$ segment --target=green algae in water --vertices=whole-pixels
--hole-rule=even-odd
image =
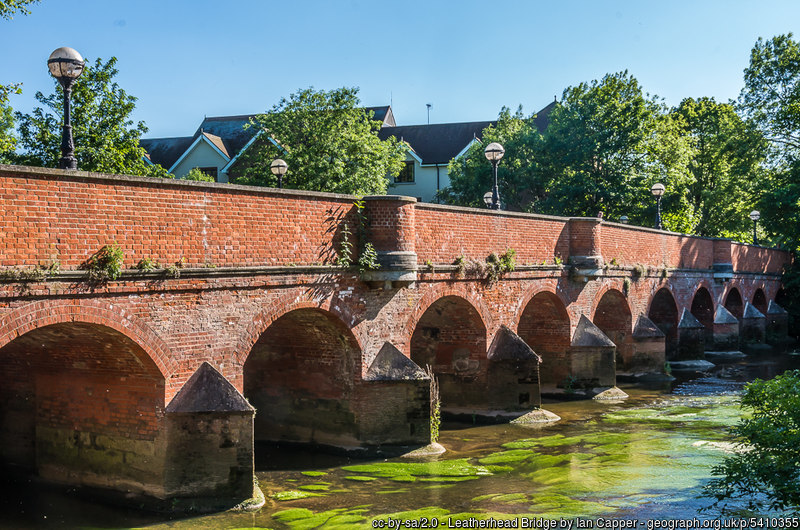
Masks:
[[[366,482],[377,480],[375,477],[365,476],[346,476],[344,477],[346,480]]]
[[[514,449],[506,451],[493,453],[479,460],[480,464],[499,464],[519,462],[530,459],[537,454],[535,452],[525,449]]]
[[[278,492],[270,496],[274,499],[278,501],[288,501],[306,498],[309,497],[318,497],[322,494],[305,491],[291,490],[286,491]]]
[[[299,486],[299,489],[309,491],[326,491],[330,488],[330,484],[310,484],[312,485],[307,485]]]
[[[363,508],[353,508],[349,509],[341,508],[315,513],[310,510],[302,508],[286,510],[273,514],[274,519],[294,529],[308,529],[317,528],[323,526],[326,528],[351,528],[356,524],[366,522],[366,516],[363,515],[367,510]]]
[[[414,520],[419,520],[422,518],[429,519],[440,519],[450,515],[450,511],[439,507],[431,506],[414,510],[386,514],[375,517],[370,520],[370,524],[373,521],[385,521],[389,519]]]
[[[317,471],[303,471],[302,474],[306,476],[313,477],[317,477],[327,475],[327,472]]]
[[[566,437],[560,434],[557,434],[536,438],[523,439],[503,444],[502,447],[508,449],[525,449],[537,447],[556,447],[579,444],[582,440],[582,436],[576,436]]]
[[[492,474],[486,467],[472,465],[467,458],[450,460],[417,463],[397,462],[388,462],[348,466],[342,467],[345,471],[369,474],[376,477],[385,478],[414,476],[419,477],[462,477],[486,475]]]

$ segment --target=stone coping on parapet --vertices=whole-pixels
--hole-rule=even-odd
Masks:
[[[635,225],[606,221],[596,217],[567,217],[542,214],[507,211],[419,202],[413,197],[401,195],[371,195],[364,197],[348,194],[262,187],[247,185],[140,176],[112,174],[74,170],[0,164],[0,173],[7,172],[31,177],[48,178],[58,177],[64,179],[80,181],[121,182],[129,185],[136,184],[163,187],[182,187],[211,190],[222,193],[231,191],[257,195],[280,196],[313,199],[319,198],[351,203],[361,199],[414,202],[417,209],[434,210],[526,219],[537,219],[567,223],[570,219],[579,220],[597,220],[600,224],[625,229],[656,234],[707,240],[729,240],[734,244],[769,250],[782,250],[775,248],[734,241],[728,238],[720,238],[685,234]]]
[[[295,198],[321,199],[334,200],[351,203],[361,198],[357,196],[336,193],[274,188],[226,183],[194,181],[178,179],[99,173],[76,170],[66,170],[25,166],[6,165],[0,164],[0,173],[14,173],[28,177],[52,178],[57,177],[65,180],[86,181],[97,181],[105,183],[124,183],[130,185],[140,184],[149,186],[168,187],[182,187],[211,190],[222,193],[232,191],[260,195],[283,196]]]
[[[117,279],[109,281],[163,280],[197,278],[214,278],[267,275],[320,274],[346,274],[357,276],[358,272],[335,265],[283,265],[277,266],[211,267],[189,267],[174,269],[161,268],[150,271],[143,271],[136,269],[124,269]],[[72,281],[90,281],[90,273],[84,269],[64,270],[49,273],[43,269],[35,269],[28,267],[12,268],[18,275],[8,275],[6,270],[0,269],[0,283],[26,283]],[[513,272],[556,271],[560,273],[569,269],[570,265],[518,265]],[[433,271],[426,265],[418,264],[415,271],[423,274],[456,273],[461,269],[455,265],[434,264]],[[603,277],[628,277],[635,267],[623,266],[604,270]],[[712,269],[667,268],[668,273],[705,275],[711,273]],[[734,275],[753,276],[780,277],[782,273],[735,271]],[[464,274],[462,280],[476,280],[474,275]],[[40,273],[41,277],[23,275],[33,271]],[[659,274],[655,272],[642,276],[653,277]],[[103,279],[96,282],[103,283]]]

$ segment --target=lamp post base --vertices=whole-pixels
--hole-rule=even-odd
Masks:
[[[77,159],[73,156],[64,156],[59,161],[59,168],[62,169],[77,170]]]

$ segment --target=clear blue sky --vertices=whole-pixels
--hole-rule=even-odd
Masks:
[[[330,89],[341,86],[358,86],[364,106],[392,104],[398,124],[426,123],[426,103],[432,103],[431,123],[494,119],[502,105],[537,111],[569,86],[627,68],[648,92],[662,97],[672,106],[685,97],[713,96],[722,102],[737,96],[755,39],[794,31],[800,23],[800,1],[774,1],[547,1],[445,1],[321,0],[316,1],[94,0],[44,0],[31,8],[31,14],[0,22],[0,83],[23,82],[24,95],[12,97],[12,106],[26,113],[34,107],[33,93],[53,90],[45,63],[51,51],[60,46],[74,47],[87,59],[118,57],[119,85],[139,99],[134,117],[150,127],[148,137],[192,135],[204,115],[210,116],[262,112],[298,88]]]

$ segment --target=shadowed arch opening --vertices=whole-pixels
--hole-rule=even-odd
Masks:
[[[410,341],[410,349],[411,359],[422,368],[430,364],[439,380],[442,405],[448,407],[481,404],[485,397],[477,389],[486,385],[487,363],[486,328],[478,311],[466,300],[457,296],[446,296],[439,299],[428,308],[417,323]]]
[[[570,363],[568,350],[570,345],[570,323],[568,314],[564,305],[560,298],[552,292],[539,292],[527,304],[520,318],[517,334],[537,353],[543,358],[540,370],[541,385],[555,385],[564,381],[570,373]]]
[[[611,289],[602,296],[595,310],[593,322],[610,339],[614,342],[617,348],[616,356],[618,369],[624,365],[626,360],[630,360],[633,356],[632,335],[632,315],[625,296],[619,291]]]
[[[767,315],[768,303],[764,292],[761,288],[757,288],[753,296],[752,304],[755,308],[759,310],[762,314]]]
[[[731,289],[726,297],[724,305],[726,309],[738,319],[741,319],[743,315],[743,300],[738,288],[731,288]]]
[[[704,286],[697,289],[693,298],[690,311],[697,320],[705,326],[705,343],[707,348],[711,348],[714,340],[714,306],[713,299],[709,291]]]
[[[662,288],[657,291],[652,300],[648,314],[648,318],[659,327],[660,330],[666,335],[665,342],[665,352],[668,359],[672,358],[677,350],[678,338],[678,326],[679,320],[678,307],[672,294],[667,288]]]
[[[159,369],[144,349],[130,338],[115,330],[98,324],[69,322],[49,325],[29,331],[0,348],[0,375],[4,383],[0,387],[0,449],[3,463],[37,473],[45,479],[68,483],[106,487],[117,483],[134,484],[146,491],[150,484],[160,484],[163,478],[153,455],[157,454],[165,401],[165,380]]]
[[[254,433],[256,441],[305,443],[332,446],[353,446],[358,440],[356,416],[352,401],[357,362],[360,358],[360,348],[350,329],[334,314],[318,308],[303,308],[288,312],[271,323],[254,344],[244,365],[244,395],[256,410]]]

